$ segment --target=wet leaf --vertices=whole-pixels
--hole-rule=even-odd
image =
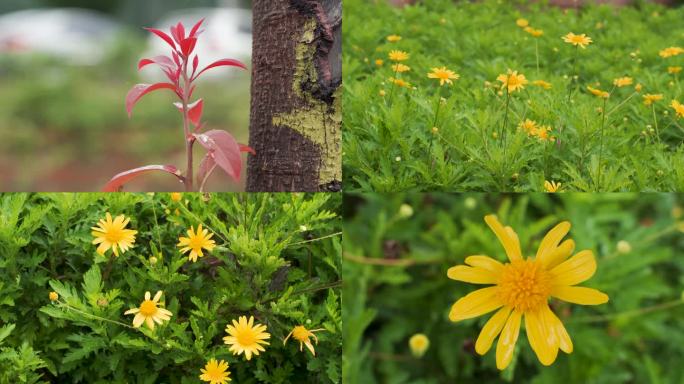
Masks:
[[[184,182],[184,178],[182,177],[181,173],[175,166],[167,165],[149,165],[137,168],[136,168],[122,172],[114,176],[105,186],[102,190],[104,192],[116,192],[122,190],[124,184],[137,177],[143,174],[155,171],[160,171],[172,174],[178,178],[182,182]]]

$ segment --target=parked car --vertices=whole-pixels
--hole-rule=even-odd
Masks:
[[[121,29],[123,25],[106,16],[90,10],[65,8],[17,11],[0,16],[0,53],[17,55],[32,54],[42,54],[62,58],[70,63],[80,65],[95,65],[102,60]]]

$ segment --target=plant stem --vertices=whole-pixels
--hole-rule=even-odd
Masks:
[[[188,101],[189,97],[190,81],[187,74],[187,58],[184,58],[183,68],[182,72],[184,85],[182,101],[183,113],[183,124],[186,148],[187,165],[185,179],[185,188],[188,193],[193,190],[193,156],[192,151],[194,139],[190,134],[189,125],[189,118]]]
[[[536,63],[537,77],[539,77],[539,61],[538,44],[538,39],[535,38],[535,45]]]
[[[654,121],[654,125],[657,138],[657,139],[660,144],[661,140],[659,134],[658,126],[657,121],[655,109],[655,105],[653,104],[651,104],[652,113]]]
[[[429,129],[430,134],[429,153],[430,157],[432,157],[432,149],[433,141],[435,134],[432,132],[432,128],[435,127],[437,122],[441,104],[441,86],[437,93],[436,101],[435,114],[432,125]]]
[[[599,192],[600,186],[601,176],[601,172],[602,168],[601,168],[603,149],[604,133],[604,129],[606,112],[605,110],[606,106],[607,98],[603,98],[603,102],[602,115],[600,131],[600,146],[599,150],[598,169],[598,176],[596,182],[596,192]]]
[[[506,135],[505,137],[506,132],[508,117],[509,110],[510,96],[510,92],[506,86],[506,95],[505,114],[504,121],[502,127],[501,133],[501,137],[503,148],[504,160],[505,162],[506,152],[506,140],[505,142]]]
[[[392,78],[392,86],[390,92],[389,99],[388,97],[389,106],[393,105],[392,104],[392,100],[398,74],[398,70],[399,68],[398,64],[395,64],[395,69],[394,74]]]
[[[342,232],[337,232],[332,234],[323,236],[321,237],[303,241],[288,244],[287,246],[293,246],[308,243],[317,241],[337,236],[342,235]]]
[[[577,59],[579,46],[577,44],[575,47],[575,52],[573,60],[573,72],[572,70],[570,81],[571,79],[570,85],[571,89],[573,84],[574,85],[575,81],[575,77],[577,70]],[[568,94],[568,102],[570,102],[571,95],[573,90],[569,89]]]

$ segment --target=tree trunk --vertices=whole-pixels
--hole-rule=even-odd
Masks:
[[[341,187],[341,32],[342,6],[341,0],[253,0],[253,45],[250,130],[250,145],[257,154],[248,159],[247,191],[339,191]]]

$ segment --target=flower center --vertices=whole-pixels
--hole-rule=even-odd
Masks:
[[[221,380],[225,378],[227,376],[223,370],[221,370],[219,366],[215,366],[217,367],[210,367],[210,368],[206,370],[206,375],[212,380]]]
[[[191,237],[189,247],[197,251],[202,248],[205,243],[204,238],[202,237],[196,236],[192,238]]]
[[[309,337],[309,332],[305,327],[301,326],[295,326],[293,330],[293,338],[299,341],[304,342],[308,341]]]
[[[547,302],[551,289],[551,280],[548,273],[541,264],[535,260],[528,260],[515,261],[505,265],[498,284],[499,290],[499,296],[504,303],[506,305],[524,312],[529,311],[534,311],[538,309]]]
[[[106,240],[110,243],[116,243],[120,242],[123,238],[124,237],[124,233],[122,229],[116,228],[109,228],[105,234],[105,236]]]
[[[140,313],[147,317],[155,315],[157,311],[157,306],[155,302],[150,300],[146,300],[141,304],[140,309]]]
[[[236,337],[239,344],[243,345],[244,346],[248,346],[253,344],[257,341],[255,332],[254,332],[250,329],[244,329],[238,333]]]

